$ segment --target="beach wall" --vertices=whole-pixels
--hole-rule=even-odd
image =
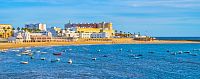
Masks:
[[[99,40],[101,39],[81,39],[76,41],[70,42],[29,42],[13,43],[0,43],[0,49],[5,49],[14,48],[25,47],[40,46],[44,46],[59,45],[77,45],[92,44],[173,44],[177,43],[175,44],[182,43],[180,44],[187,43],[200,43],[200,42],[190,41],[162,41],[164,40],[160,41],[162,40],[146,41],[139,41],[128,38],[115,38],[113,39],[107,39],[101,40],[103,39]]]

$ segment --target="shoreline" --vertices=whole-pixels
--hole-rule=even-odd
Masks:
[[[153,41],[130,41],[126,42],[128,41],[125,42],[121,41],[117,42],[107,41],[84,41],[68,42],[31,42],[15,43],[0,43],[0,49],[8,49],[15,48],[28,47],[43,46],[41,47],[46,46],[60,46],[75,45],[98,45],[113,44],[200,44],[200,42],[192,41],[184,41],[182,40],[176,41],[160,40],[155,40]]]

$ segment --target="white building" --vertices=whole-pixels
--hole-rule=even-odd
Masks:
[[[148,36],[142,36],[138,34],[134,34],[130,37],[133,38],[146,38]]]
[[[79,33],[64,33],[63,37],[64,35],[64,37],[75,38],[79,38]]]
[[[109,38],[110,37],[107,33],[103,32],[104,33],[80,33],[79,36],[81,38]]]
[[[36,24],[27,24],[26,23],[25,28],[32,29],[38,29],[42,31],[46,31],[46,24],[38,23]]]
[[[46,31],[43,32],[40,32],[30,33],[30,36],[36,36],[47,35],[50,33]]]
[[[129,37],[133,38],[138,38],[140,36],[138,34],[134,34]]]
[[[79,36],[79,38],[91,38],[91,34],[93,33],[80,33]]]
[[[52,28],[47,28],[47,31],[51,32],[53,37],[55,37],[59,36],[59,32],[61,31],[61,28],[55,27],[50,27]]]
[[[23,40],[26,41],[31,41],[31,36],[29,35],[32,35],[28,32],[24,32],[22,36],[23,36]]]
[[[22,33],[20,32],[15,34],[17,35],[14,37],[10,37],[8,38],[8,42],[13,42],[11,43],[18,42],[23,42],[24,40],[22,36]]]
[[[91,34],[91,38],[109,38],[110,37],[107,33],[103,32],[104,33],[93,33]]]

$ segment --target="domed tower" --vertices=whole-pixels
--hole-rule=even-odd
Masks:
[[[110,23],[106,23],[105,26],[107,28],[110,30],[114,29],[112,27],[113,24],[109,22]]]

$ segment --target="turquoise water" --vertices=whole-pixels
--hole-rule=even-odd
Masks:
[[[16,51],[12,51],[12,49],[8,50],[7,53],[0,53],[0,78],[5,79],[9,78],[12,79],[16,78],[29,79],[56,79],[61,78],[61,79],[65,78],[86,79],[103,79],[101,78],[108,79],[125,79],[129,78],[134,79],[200,79],[200,51],[195,49],[200,49],[200,44],[141,44],[130,44],[128,45],[91,45],[69,46],[58,46],[42,47],[38,47],[26,48],[27,49],[31,49],[34,54],[33,55],[34,59],[31,59],[28,55],[17,56],[20,52]],[[180,51],[190,51],[191,54],[186,53],[171,55],[172,52],[177,52]],[[52,54],[56,52],[62,52],[62,56],[55,56]],[[55,60],[56,58],[60,58],[60,62],[51,62],[51,60]],[[30,64],[20,64],[20,61],[28,61]],[[68,65],[67,61],[72,58],[73,63]],[[20,48],[17,50],[23,51],[24,48]],[[46,58],[46,60],[40,60],[40,58]],[[41,52],[48,52],[45,54],[41,54]],[[92,60],[92,58],[96,58],[96,60]],[[99,52],[96,50],[102,50]],[[154,53],[148,53],[152,51]],[[196,54],[197,56],[192,55]],[[122,51],[119,50],[122,49]]]

